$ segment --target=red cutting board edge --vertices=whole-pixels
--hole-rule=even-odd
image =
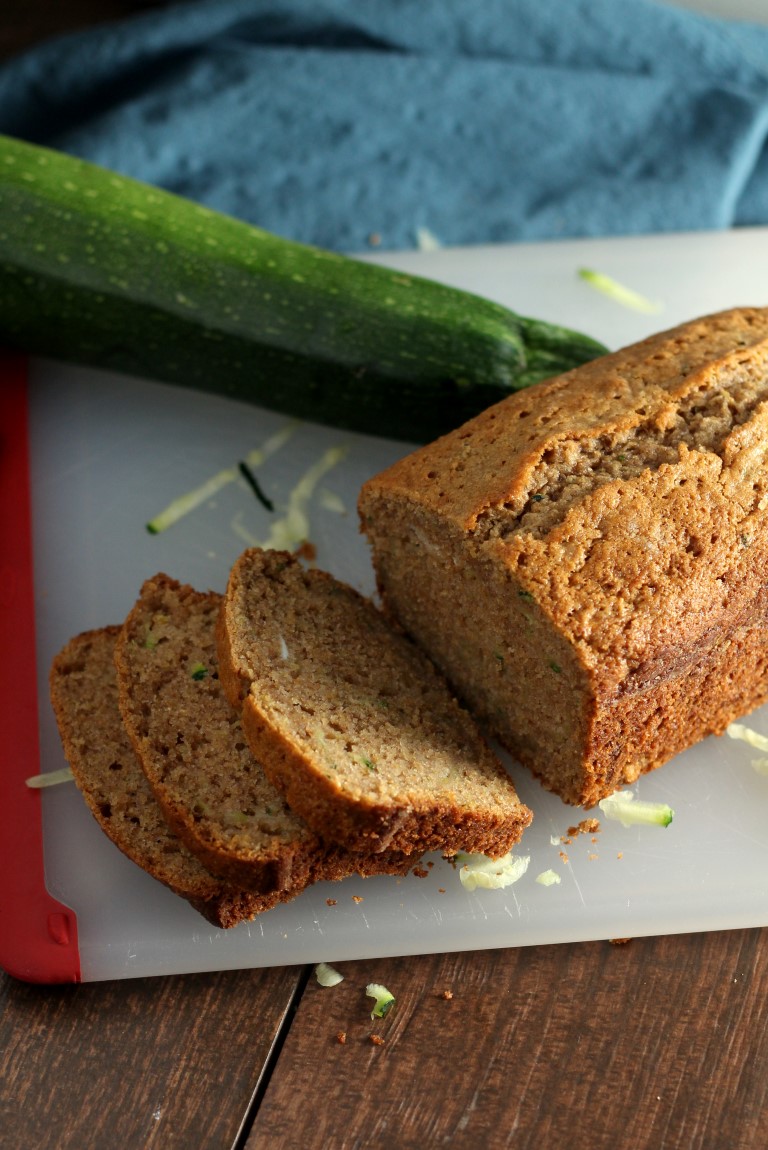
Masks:
[[[2,729],[2,766],[0,770],[0,968],[16,978],[33,983],[69,983],[81,981],[76,914],[49,894],[45,880],[41,791],[27,787],[24,780],[40,771],[29,444],[28,425],[28,373],[26,357],[0,351],[0,603],[0,629],[5,657],[0,660],[0,722]]]

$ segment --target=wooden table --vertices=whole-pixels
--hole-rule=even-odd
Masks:
[[[345,982],[330,990],[319,987],[310,968],[287,968],[53,988],[30,986],[0,975],[0,1147],[36,1150],[265,1148],[450,1147],[581,1150],[754,1150],[768,1143],[768,930],[731,932],[495,951],[340,963]],[[152,3],[27,2],[0,17],[0,55],[8,55],[46,36],[150,7]],[[365,985],[381,981],[397,995],[396,1009],[372,1025]]]
[[[341,963],[344,983],[323,990],[308,967],[214,974],[45,989],[4,979],[0,987],[0,1146],[62,1150],[158,1148],[309,1148],[512,1147],[523,1150],[565,1146],[593,1150],[754,1150],[765,1145],[768,1099],[768,931],[754,930],[721,933],[483,952]],[[383,1021],[371,1024],[365,985],[380,980],[397,995],[396,1007]]]

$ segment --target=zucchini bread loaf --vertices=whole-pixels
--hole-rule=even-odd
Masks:
[[[386,608],[436,661],[468,704],[511,751],[567,802],[588,806],[765,701],[768,687],[768,309],[738,309],[700,319],[658,335],[510,397],[367,482],[358,503]]]
[[[419,853],[427,850],[478,851],[498,858],[517,843],[532,815],[519,800],[509,776],[427,657],[387,621],[371,602],[325,572],[304,567],[288,553],[251,549],[243,554],[232,569],[219,621],[219,665],[222,682],[232,703],[243,707],[243,723],[252,751],[271,781],[285,794],[288,804],[324,839],[353,851]]]

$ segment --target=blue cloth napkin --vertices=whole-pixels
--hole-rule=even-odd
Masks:
[[[391,249],[415,247],[422,228],[443,245],[714,228],[768,223],[768,28],[711,19],[645,0],[287,0],[197,0],[49,42],[0,67],[0,131],[68,151],[208,204],[288,237],[353,252],[375,243]]]

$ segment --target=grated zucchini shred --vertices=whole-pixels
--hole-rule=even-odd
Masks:
[[[477,888],[493,890],[506,888],[516,882],[526,873],[530,860],[530,856],[515,856],[510,853],[495,861],[484,854],[471,854],[460,852],[454,857],[460,868],[459,875],[463,888],[471,892]]]
[[[216,494],[223,488],[239,478],[242,473],[239,465],[223,469],[195,488],[173,500],[167,507],[146,524],[147,533],[155,535],[162,533]],[[290,439],[299,424],[294,421],[282,428],[271,436],[260,446],[249,452],[244,461],[247,468],[252,468],[262,464],[279,450]]]
[[[344,976],[339,973],[335,968],[324,962],[320,962],[315,968],[315,975],[318,983],[323,987],[332,987],[343,981]]]
[[[660,304],[629,288],[620,283],[612,277],[583,267],[578,272],[579,277],[596,290],[629,309],[648,314],[657,313],[662,309]]]
[[[768,738],[755,730],[743,724],[732,722],[726,729],[726,734],[733,739],[739,740],[760,751],[768,752]],[[761,757],[750,760],[752,768],[759,774],[768,776],[768,757]]]
[[[30,777],[25,780],[26,786],[32,789],[43,789],[74,780],[74,774],[68,766],[55,771],[45,773]]]
[[[665,827],[672,823],[675,811],[666,803],[636,800],[633,792],[618,792],[600,801],[598,805],[607,818],[618,821],[625,827],[636,825],[655,825]]]
[[[384,1017],[395,1003],[395,999],[391,992],[384,986],[380,984],[371,983],[366,986],[366,996],[376,999],[375,1004],[371,1013],[371,1019],[380,1018]]]

